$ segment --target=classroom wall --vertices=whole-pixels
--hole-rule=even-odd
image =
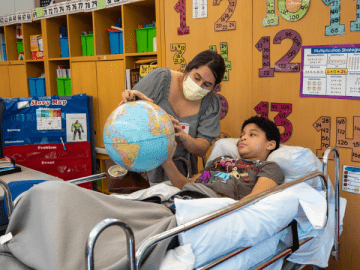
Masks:
[[[254,47],[262,37],[268,37],[270,49],[265,55],[269,55],[271,68],[289,51],[293,44],[292,39],[283,39],[280,43],[274,44],[274,37],[280,32],[300,35],[296,41],[300,46],[350,44],[360,43],[360,31],[350,31],[350,23],[359,17],[360,11],[356,1],[263,0],[253,1],[219,0],[207,1],[207,18],[193,19],[192,3],[205,1],[164,0],[165,48],[165,66],[179,71],[186,65],[181,65],[183,59],[188,62],[199,52],[214,44],[220,53],[220,42],[226,42],[228,59],[231,64],[228,81],[222,81],[220,94],[226,99],[228,106],[227,114],[221,121],[222,136],[239,137],[242,122],[249,117],[261,112],[277,123],[283,138],[283,144],[300,146],[309,148],[321,158],[326,145],[335,146],[339,149],[341,159],[340,168],[342,174],[343,165],[360,167],[359,150],[360,136],[356,117],[360,117],[358,100],[305,97],[300,97],[301,67],[301,48],[290,63],[300,63],[300,69],[290,72],[274,72],[274,77],[259,77],[259,69],[263,68],[263,52]],[[340,196],[347,199],[347,206],[344,221],[344,230],[341,237],[340,261],[335,263],[331,257],[329,269],[356,269],[360,252],[358,247],[360,240],[360,219],[357,214],[360,201],[360,195],[340,190]],[[340,25],[344,25],[344,35],[325,36],[325,27],[330,25],[330,15],[331,7],[323,3],[340,4]],[[285,4],[288,11],[294,14],[308,2],[309,7],[302,18],[296,21],[288,21],[282,18],[277,5]],[[233,8],[233,12],[228,12],[225,18],[236,23],[235,30],[214,31],[215,23],[226,11],[228,7]],[[271,11],[271,3],[274,3],[275,16],[278,16],[279,25],[263,27],[262,21],[267,15],[267,6]],[[179,35],[177,30],[180,26],[180,19],[185,24],[190,28],[188,34]],[[334,179],[334,162],[330,160],[331,178]],[[332,16],[336,18],[337,13],[333,11]],[[185,10],[181,7],[185,3]],[[288,29],[296,31],[283,31]],[[183,12],[178,12],[174,7]]]

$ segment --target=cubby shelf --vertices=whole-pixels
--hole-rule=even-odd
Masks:
[[[57,76],[56,69],[60,65],[70,66],[71,76],[72,94],[80,94],[85,93],[94,97],[94,112],[97,125],[95,129],[97,133],[96,145],[103,148],[102,135],[102,127],[110,113],[121,102],[121,94],[125,89],[125,69],[134,68],[137,60],[147,59],[156,60],[163,57],[161,53],[161,43],[158,39],[157,52],[137,53],[136,30],[141,25],[150,24],[159,18],[160,7],[164,3],[160,0],[145,0],[137,2],[131,2],[124,5],[88,12],[70,14],[21,24],[23,35],[24,61],[18,59],[16,32],[16,25],[1,26],[0,33],[4,33],[8,59],[0,63],[0,80],[6,81],[0,86],[7,89],[0,89],[1,97],[19,97],[30,96],[28,78],[37,78],[45,72],[46,96],[57,95]],[[122,44],[123,54],[111,54],[109,34],[106,30],[118,24],[120,20],[122,30]],[[42,35],[44,59],[39,60],[32,60],[30,41],[31,35]],[[93,55],[84,57],[81,37],[84,31],[93,33]],[[63,26],[67,27],[69,57],[63,57],[60,42],[60,28]],[[160,37],[163,30],[160,21],[156,29],[157,36]]]

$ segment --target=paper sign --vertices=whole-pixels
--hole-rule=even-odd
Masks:
[[[183,131],[187,134],[189,134],[189,129],[190,125],[187,123],[180,123],[181,126]]]
[[[207,18],[207,0],[193,0],[193,19]]]
[[[36,8],[36,17],[38,18],[43,17],[43,13],[44,9],[40,7],[41,8]]]
[[[87,129],[86,114],[82,114],[80,113],[78,114],[66,114],[66,131],[67,135],[66,140],[68,142],[74,142],[87,141]]]
[[[225,71],[222,81],[229,81],[229,70],[231,70],[231,63],[232,62],[228,61],[228,47],[227,42],[223,42],[221,43],[220,44],[220,53],[224,60],[226,68]],[[217,49],[216,45],[211,45],[210,47],[209,45],[209,50],[214,51],[215,51],[216,53]]]
[[[300,97],[307,97],[328,98],[349,99],[360,99],[360,44],[350,44],[348,45],[335,45],[313,46],[304,46],[302,53],[303,57],[302,61],[301,84],[301,90]]]
[[[84,0],[84,10],[85,12],[89,12],[93,11],[97,9],[97,2],[99,1],[95,0]]]
[[[348,192],[360,194],[360,167],[349,166],[347,165],[343,165],[342,190]]]
[[[61,116],[61,109],[55,109],[41,108],[36,110],[37,128],[37,130],[60,130],[62,129]]]
[[[97,0],[97,9],[101,9],[106,8],[106,0]]]

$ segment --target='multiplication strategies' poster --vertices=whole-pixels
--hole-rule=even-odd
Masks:
[[[307,97],[329,98],[346,99],[360,99],[360,44],[354,45],[336,45],[332,46],[328,45],[324,46],[303,46],[302,61],[301,86],[301,90],[300,97]]]

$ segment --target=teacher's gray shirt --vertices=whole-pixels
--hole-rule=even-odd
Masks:
[[[154,100],[154,103],[158,105],[181,123],[186,123],[190,125],[188,134],[194,138],[203,138],[211,142],[220,135],[220,112],[221,106],[219,98],[215,95],[208,94],[203,98],[200,111],[198,114],[180,118],[176,115],[168,99],[171,80],[171,72],[169,68],[157,68],[140,80],[133,88],[133,90],[137,90]],[[189,160],[189,155],[191,162],[191,170],[193,174],[198,173],[197,166],[197,157],[189,153],[181,142],[179,140],[178,143],[174,158],[183,157]],[[162,182],[168,179],[161,166],[160,166],[146,173],[151,183],[157,183]],[[181,161],[176,161],[175,163],[181,173],[186,175],[186,165]]]

